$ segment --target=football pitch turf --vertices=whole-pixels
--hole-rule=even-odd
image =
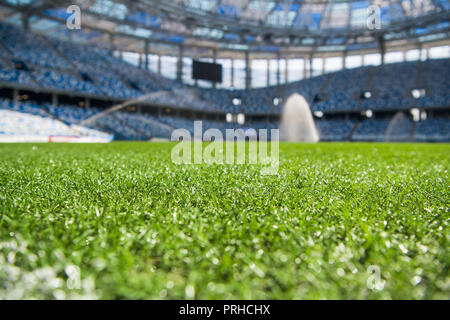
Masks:
[[[280,144],[280,166],[277,175],[261,175],[258,165],[176,165],[171,162],[172,143],[116,143],[107,144],[0,144],[0,298],[41,298],[186,299],[450,299],[449,251],[449,182],[450,144],[394,144],[358,143]]]

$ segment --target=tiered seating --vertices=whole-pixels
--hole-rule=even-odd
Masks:
[[[438,117],[434,118],[428,119],[424,121],[420,121],[417,125],[415,139],[419,141],[450,141],[450,117]]]
[[[63,122],[53,118],[38,105],[33,103],[25,102],[14,102],[4,99],[0,99],[0,139],[5,136],[16,136],[39,137],[46,138],[52,136],[88,136],[92,138],[96,138],[113,139],[109,135],[99,131],[80,127],[74,128]]]
[[[390,122],[389,118],[384,119],[368,119],[361,121],[358,127],[351,138],[356,141],[384,141],[386,129],[387,129]]]
[[[206,89],[204,88],[198,89],[199,96],[215,109],[226,112],[235,113],[243,112],[247,114],[258,114],[279,113],[280,109],[277,110],[272,103],[272,99],[277,96],[279,89],[278,87],[268,87],[270,88],[258,89],[239,90],[233,91],[222,89]],[[241,99],[241,104],[233,104],[233,99]]]
[[[113,116],[109,115],[105,115],[97,119],[93,125],[96,127],[101,128],[106,131],[114,133],[117,139],[124,140],[148,140],[150,137],[130,127],[122,120],[117,117],[117,115]]]
[[[137,67],[111,56],[103,49],[47,39],[0,22],[0,82],[11,82],[27,87],[52,89],[125,100],[135,98],[145,94],[151,94],[148,102],[155,105],[194,110],[252,114],[281,114],[282,103],[275,105],[272,100],[277,97],[284,101],[295,92],[303,95],[313,111],[318,110],[326,112],[355,111],[361,109],[385,110],[405,110],[413,107],[432,108],[446,108],[450,99],[449,59],[420,62],[407,62],[374,67],[365,67],[328,74],[279,86],[258,89],[236,90],[193,88]],[[166,116],[159,118],[122,112],[103,116],[94,126],[113,132],[121,139],[147,139],[154,136],[168,136],[169,127],[185,127],[192,131],[192,121],[185,119]],[[322,140],[346,140],[350,135],[357,121],[333,119],[327,115],[325,120],[318,120],[317,124]],[[383,140],[388,123],[387,119],[368,119],[361,122],[352,136],[356,140]],[[92,109],[88,111],[73,107],[49,107],[55,115],[69,123],[73,123],[100,110]],[[388,139],[405,140],[410,139],[413,123],[406,121],[399,124],[389,132]],[[205,128],[212,127],[222,130],[239,127],[238,125],[215,121],[204,121]],[[430,122],[418,124],[417,138],[426,139],[430,136],[427,131],[432,129]],[[243,127],[265,128],[278,127],[275,123],[260,122],[246,123]],[[359,95],[370,81],[373,98],[361,101]],[[411,89],[426,89],[426,95],[415,100],[411,95]],[[13,59],[24,62],[26,70],[15,70]],[[446,128],[443,121],[436,121],[437,129]],[[242,103],[232,103],[236,97]],[[446,136],[439,131],[438,137]]]
[[[96,80],[95,82],[96,86],[100,88],[105,95],[112,97],[125,99],[134,98],[140,95],[140,92],[127,86],[111,69],[111,66],[104,61],[102,57],[108,54],[83,45],[74,45],[69,43],[56,40],[52,40],[53,45],[61,52],[65,54],[68,59],[75,65],[78,70],[90,75],[91,78]]]
[[[433,60],[423,63],[423,83],[422,87],[426,89],[426,96],[419,99],[419,107],[444,107],[449,105],[450,97],[450,78],[449,74],[450,70],[450,59],[445,60]]]
[[[77,133],[61,122],[52,119],[39,116],[7,110],[0,110],[0,135],[27,136],[44,136],[61,135],[68,136],[77,135]]]
[[[0,33],[2,42],[9,51],[10,54],[4,50],[0,50],[3,59],[9,62],[13,58],[19,61],[23,61],[31,69],[28,71],[20,71],[12,68],[12,63],[4,64],[0,64],[0,79],[5,81],[16,82],[29,86],[36,86],[36,82],[31,79],[33,78],[44,88],[74,91],[97,95],[102,93],[95,88],[92,83],[86,82],[75,76],[73,72],[69,70],[71,67],[69,63],[62,58],[58,52],[42,37],[35,34],[28,33],[14,27],[0,23]],[[40,68],[47,67],[44,69]]]
[[[233,91],[222,89],[209,89],[199,88],[198,90],[200,97],[208,103],[213,104],[216,109],[222,111],[227,112],[236,113],[240,112],[240,107],[232,103],[233,98],[240,98],[241,94],[237,91]]]
[[[258,89],[251,89],[247,90],[242,94],[242,98],[243,108],[247,114],[263,114],[272,113],[273,106],[272,108],[272,100],[275,96],[277,89],[276,87],[269,87],[264,90]]]
[[[352,70],[345,70],[332,74],[331,79],[326,89],[327,96],[325,101],[321,101],[314,105],[315,110],[327,111],[346,110],[354,110],[358,107],[361,89],[363,89],[372,71],[370,67],[361,68]]]
[[[69,105],[61,105],[57,106],[51,105],[45,105],[49,112],[58,118],[67,123],[72,124],[78,124],[82,121],[88,118],[93,116],[99,112],[99,110],[94,108],[90,108],[90,109],[71,106]]]
[[[269,129],[267,130],[274,129],[279,129],[279,124],[275,122],[269,121],[249,121],[244,124],[243,128],[251,128],[256,130],[263,129]]]
[[[147,115],[141,114],[123,112],[119,112],[115,114],[116,118],[122,121],[127,126],[133,129],[140,134],[142,138],[138,140],[147,140],[152,137],[160,137],[169,138],[172,132],[171,128],[162,124],[157,121],[152,117]]]
[[[402,63],[379,66],[372,82],[372,90],[375,96],[370,99],[365,100],[363,104],[363,108],[368,109],[408,109],[415,106],[416,102],[411,95],[411,89],[417,88],[418,82],[419,62],[406,62]]]
[[[2,109],[19,112],[21,113],[25,113],[42,117],[44,118],[49,117],[49,114],[36,104],[28,102],[14,102],[10,100],[6,99],[0,99],[0,109]]]
[[[155,92],[161,89],[160,88],[152,75],[148,72],[126,62],[111,56],[108,54],[102,54],[101,56],[108,66],[110,66],[115,72],[119,74],[131,84],[131,83],[139,88],[142,93],[146,93]]]
[[[7,51],[0,49],[0,81],[3,81],[17,83],[25,86],[30,87],[36,86],[36,84],[33,80],[28,72],[23,71],[14,69],[11,57]],[[0,31],[1,29],[1,23],[0,25]]]
[[[51,88],[71,91],[82,92],[87,94],[98,95],[102,94],[93,84],[93,83],[81,80],[79,77],[69,72],[63,72],[55,70],[48,70],[41,69],[35,71],[32,73],[36,81],[40,83],[42,87],[53,89]]]
[[[393,117],[389,124],[388,128],[385,134],[385,139],[388,141],[405,141],[410,139],[412,131],[414,124],[407,116],[402,116],[399,118]]]
[[[206,120],[202,120],[202,128],[203,132],[209,129],[217,129],[221,131],[224,139],[226,139],[226,129],[241,129],[245,131],[249,129],[254,129],[258,134],[260,129],[268,129],[268,138],[270,138],[270,129],[275,129],[280,128],[278,124],[274,122],[260,121],[255,121],[247,122],[243,125],[235,123],[229,123],[221,121]],[[185,118],[166,116],[161,116],[156,119],[170,126],[175,129],[184,129],[188,130],[193,137],[194,131],[194,121]]]
[[[161,116],[157,118],[160,122],[161,122],[175,129],[180,129],[180,128],[188,130],[192,135],[194,131],[194,122],[191,120],[183,118],[168,116]]]
[[[139,134],[134,130],[125,125],[118,119],[108,114],[106,114],[91,123],[86,124],[87,126],[113,133],[118,139],[133,140],[144,140],[147,138]],[[70,106],[56,106],[48,105],[47,107],[49,111],[60,119],[70,124],[77,124],[86,119],[100,112],[100,110],[95,108],[88,109]],[[116,117],[119,113],[115,113]]]
[[[323,120],[319,120],[315,122],[321,141],[342,141],[347,140],[350,133],[352,129],[356,124],[356,120],[331,119],[325,119]]]
[[[325,81],[329,75],[322,75],[314,78],[306,79],[300,81],[287,84],[280,88],[279,88],[278,92],[285,102],[292,94],[297,93],[303,96],[306,100],[310,106],[312,110],[319,110],[315,105],[315,97],[321,93],[321,89]],[[281,113],[282,108],[281,104],[276,110],[279,110]],[[264,90],[263,88],[258,90]]]
[[[98,119],[88,123],[86,125],[93,128],[105,130],[115,134],[117,139],[132,140],[147,140],[153,137],[169,137],[172,129],[159,123],[151,116],[144,114],[138,114],[119,111],[117,112],[104,114]],[[63,121],[70,124],[77,124],[97,114],[101,111],[96,108],[83,108],[65,105],[61,106],[45,105],[51,113]]]
[[[9,82],[20,84],[29,87],[36,87],[36,84],[31,77],[29,73],[23,71],[15,70],[11,68],[0,66],[0,81],[4,81]]]
[[[56,53],[41,37],[35,34],[22,31],[22,30],[0,22],[0,38],[2,42],[6,47],[15,57],[28,63],[40,66],[65,69],[67,66],[67,62]]]
[[[198,110],[215,110],[214,104],[212,102],[211,104],[201,99],[198,93],[195,89],[191,89],[186,87],[182,88],[174,88],[170,93],[174,96],[176,100],[175,104],[179,107],[185,108],[187,107],[191,109]]]

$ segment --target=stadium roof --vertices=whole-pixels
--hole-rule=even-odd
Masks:
[[[70,15],[65,11],[68,6],[74,4],[79,5],[82,11],[82,27],[89,29],[89,32],[79,33],[79,37],[94,38],[96,43],[107,45],[109,41],[105,34],[166,43],[206,46],[211,45],[223,49],[245,49],[252,47],[252,51],[273,51],[281,47],[311,47],[328,46],[336,51],[370,47],[381,39],[386,41],[403,39],[420,38],[431,40],[449,38],[450,5],[448,0],[398,0],[394,1],[376,0],[246,0],[138,0],[132,1],[116,0],[0,0],[0,18],[14,20],[18,12],[29,17],[34,29],[47,33],[63,36],[69,31],[65,28],[65,19]],[[368,7],[373,5],[379,7],[380,28],[367,28]]]

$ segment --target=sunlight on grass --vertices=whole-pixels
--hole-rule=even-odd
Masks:
[[[449,298],[448,244],[449,196],[448,168],[450,157],[450,146],[445,144],[280,144],[280,167],[277,176],[263,176],[256,165],[174,165],[170,160],[171,143],[113,143],[106,145],[25,144],[0,145],[0,298],[121,298],[172,299],[177,298],[226,299],[399,298],[404,299]],[[379,286],[370,286],[376,267],[380,270]]]

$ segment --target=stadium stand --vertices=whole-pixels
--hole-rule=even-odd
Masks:
[[[442,60],[431,60],[423,63],[423,73],[422,71],[423,82],[420,87],[426,89],[426,95],[419,98],[418,107],[437,107],[439,108],[448,106],[450,99],[450,95],[449,91],[450,85],[450,78],[448,75],[450,71],[450,59]]]
[[[390,119],[367,119],[360,122],[355,132],[352,137],[352,140],[359,141],[383,141],[384,139],[385,133],[389,125]]]
[[[357,114],[363,110],[386,111],[394,112],[390,118],[360,119],[345,120],[329,116],[325,119],[317,119],[317,126],[322,140],[383,141],[392,116],[399,110],[408,110],[412,108],[439,108],[448,107],[450,79],[447,74],[450,69],[450,59],[397,63],[344,70],[282,85],[258,89],[233,90],[192,87],[140,68],[111,55],[107,50],[90,46],[77,45],[27,32],[2,22],[0,26],[0,82],[12,84],[26,88],[55,90],[121,101],[135,98],[150,93],[149,103],[156,106],[221,114],[222,119],[225,113],[253,115],[268,115],[279,116],[282,110],[282,103],[274,103],[275,97],[284,102],[292,93],[299,93],[305,97],[313,111],[332,113],[353,112]],[[114,135],[116,139],[135,140],[147,140],[153,137],[170,137],[170,131],[174,128],[185,128],[192,131],[192,119],[164,115],[152,116],[145,113],[132,113],[121,111],[100,117],[92,128],[102,130]],[[75,124],[101,111],[95,108],[83,109],[75,106],[25,103],[16,104],[2,99],[2,108],[8,107],[13,112],[25,113],[44,118],[49,126],[49,132],[70,133],[41,113],[48,109],[56,119],[68,124]],[[416,128],[411,120],[404,121],[389,132],[389,139],[402,141],[414,139],[421,141],[449,141],[448,119],[436,117],[418,123]],[[278,126],[273,119],[265,121],[251,121],[240,127],[274,128]],[[204,121],[204,128],[214,127],[223,130],[240,126],[223,121]],[[28,116],[20,118],[18,114],[8,112],[9,118],[34,127],[35,119]],[[372,92],[372,97],[363,98],[361,93],[365,90]],[[423,94],[415,97],[412,93],[414,89],[423,90]]]
[[[328,119],[330,120],[320,120],[316,121],[316,125],[319,132],[320,137],[322,141],[343,141],[347,140],[353,128],[357,122],[356,120],[346,120],[338,119],[334,120]]]
[[[364,100],[363,107],[365,109],[397,109],[410,108],[416,105],[410,93],[411,90],[417,87],[417,83],[419,66],[419,62],[405,62],[403,63],[391,64],[378,67],[370,88],[373,93],[373,98]]]
[[[17,28],[4,23],[0,23],[1,40],[5,50],[7,50],[18,59],[25,61],[33,65],[62,69],[67,68],[67,64],[61,56],[57,54],[41,36],[34,33],[29,33]]]
[[[331,79],[326,89],[327,96],[325,100],[317,102],[313,107],[317,110],[329,111],[342,110],[354,110],[358,108],[360,101],[361,90],[364,89],[362,85],[366,84],[370,76],[373,71],[371,67],[365,67],[353,70],[345,70],[331,75]]]
[[[419,122],[417,126],[416,134],[415,135],[415,139],[419,141],[432,141],[439,142],[450,141],[450,117],[440,117],[428,119],[424,121]]]
[[[36,104],[27,102],[18,103],[4,99],[0,99],[0,141],[2,141],[7,137],[11,137],[19,141],[23,140],[48,141],[53,136],[78,137],[83,137],[82,141],[87,142],[110,141],[114,138],[107,133],[78,126],[73,126],[53,117],[40,106]]]

